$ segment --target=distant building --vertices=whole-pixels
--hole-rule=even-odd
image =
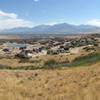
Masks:
[[[26,50],[22,50],[21,52],[16,55],[17,57],[22,58],[32,58],[32,53],[30,51]]]

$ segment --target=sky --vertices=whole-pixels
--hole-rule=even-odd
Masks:
[[[78,25],[81,24],[86,24],[100,26],[100,0],[0,0],[0,29],[7,29],[21,27],[33,27],[37,25],[45,24],[50,25],[61,23],[66,23]]]

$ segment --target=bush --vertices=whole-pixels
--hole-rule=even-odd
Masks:
[[[44,63],[44,67],[45,66],[49,68],[54,68],[54,66],[58,63],[54,60],[52,59],[47,61]]]
[[[30,60],[26,58],[21,58],[23,59],[20,59],[19,63],[29,63],[30,61]]]
[[[47,61],[46,61],[43,66],[43,68],[47,68],[51,69],[64,67],[70,62],[67,60],[62,61],[62,62],[54,60],[55,59],[51,59]]]
[[[9,66],[0,64],[0,69],[11,69],[11,67]]]
[[[96,53],[91,53],[93,54],[87,54],[89,55],[79,57],[74,60],[70,65],[71,66],[75,66],[88,65],[95,63],[99,61],[100,61],[100,54]]]

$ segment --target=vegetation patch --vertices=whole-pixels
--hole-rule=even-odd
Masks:
[[[43,68],[48,69],[61,68],[61,66],[63,66],[69,63],[69,61],[67,60],[60,62],[52,59],[47,61],[46,61],[43,66]]]
[[[23,58],[24,59],[20,59],[19,63],[29,63],[29,59]]]
[[[44,65],[44,68],[54,68],[67,67],[74,67],[87,66],[95,63],[100,61],[100,54],[98,53],[93,53],[83,56],[81,56],[76,58],[71,62],[67,61],[61,62],[56,62],[55,60],[51,60],[47,61]]]
[[[12,67],[9,66],[0,64],[0,69],[10,69]]]
[[[20,63],[31,63],[31,65],[24,66],[14,67],[3,65],[1,63],[0,68],[0,69],[4,69],[15,70],[27,70],[42,69],[52,69],[66,67],[74,67],[87,66],[91,65],[100,61],[100,53],[93,53],[83,56],[81,56],[76,58],[71,62],[70,63],[68,59],[61,60],[63,61],[54,59],[49,59],[45,61],[39,60],[34,60],[22,59],[21,58]]]
[[[74,60],[71,64],[68,65],[70,66],[81,66],[86,65],[84,66],[90,65],[99,61],[100,61],[100,54],[98,53],[92,53],[85,56],[82,56],[75,59]]]

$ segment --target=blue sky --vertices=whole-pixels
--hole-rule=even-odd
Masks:
[[[100,6],[100,0],[0,0],[0,27],[2,27],[1,29],[17,27],[32,27],[36,25],[43,24],[49,24],[64,23],[64,22],[74,24],[88,24],[100,26]]]

